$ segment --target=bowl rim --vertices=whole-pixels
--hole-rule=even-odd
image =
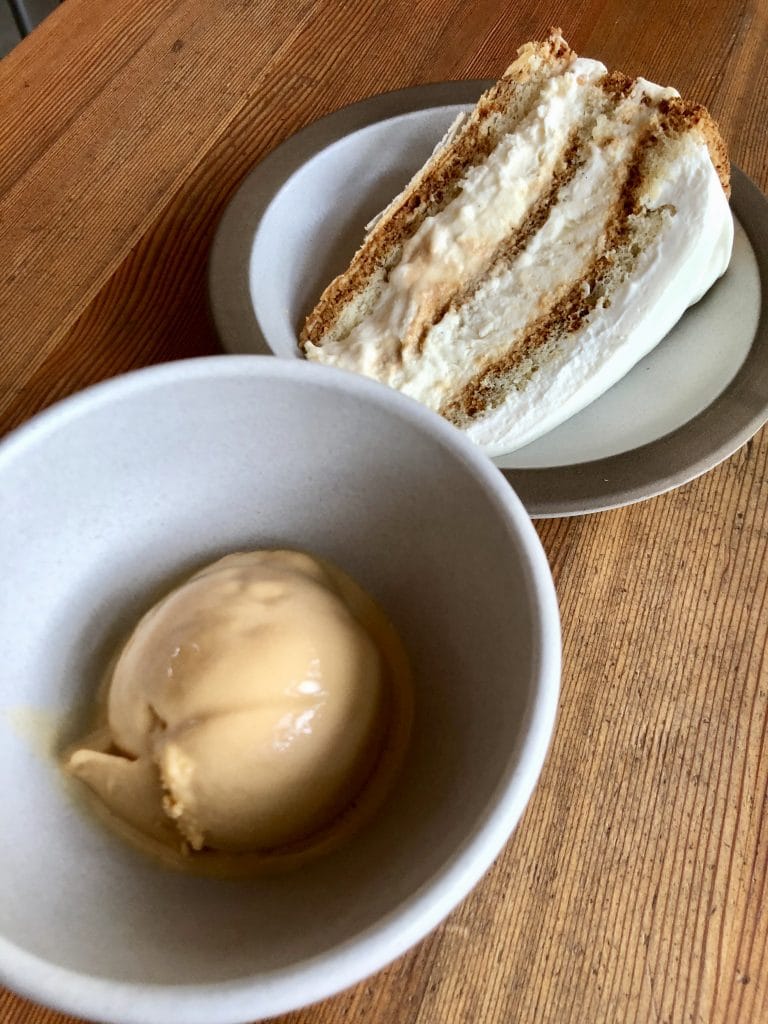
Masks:
[[[554,583],[542,544],[519,498],[493,463],[458,430],[421,404],[379,383],[339,369],[261,355],[219,355],[180,360],[134,370],[88,388],[54,404],[0,441],[0,469],[70,422],[110,404],[127,400],[150,390],[189,380],[256,377],[277,380],[299,380],[330,391],[355,394],[432,438],[455,454],[495,507],[519,553],[533,621],[535,675],[525,734],[471,833],[427,883],[362,932],[320,954],[292,966],[224,982],[182,984],[122,982],[56,966],[0,936],[0,980],[23,995],[71,1014],[118,1024],[230,1024],[287,1013],[333,995],[382,969],[431,932],[485,874],[517,825],[541,773],[552,736],[559,697],[561,662],[560,620]]]

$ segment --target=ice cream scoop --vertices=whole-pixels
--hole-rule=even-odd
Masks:
[[[401,687],[404,661],[393,632],[371,600],[344,573],[306,554],[293,551],[257,551],[230,555],[200,570],[156,605],[141,620],[118,657],[109,685],[105,725],[69,753],[66,765],[118,819],[145,836],[187,851],[217,851],[229,854],[268,852],[303,842],[327,830],[353,804],[375,772],[389,739],[395,707],[394,685]]]

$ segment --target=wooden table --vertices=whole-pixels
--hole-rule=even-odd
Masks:
[[[768,523],[768,431],[764,431],[718,469],[667,496],[615,512],[539,524],[558,588],[564,627],[564,678],[559,722],[548,764],[521,826],[481,885],[433,935],[381,974],[332,1000],[282,1019],[283,1024],[339,1024],[343,1021],[495,1024],[768,1021]],[[56,399],[100,379],[144,364],[219,350],[206,313],[205,263],[217,218],[245,173],[280,141],[324,113],[372,93],[435,80],[499,75],[520,43],[560,23],[577,51],[680,89],[708,106],[722,126],[736,164],[768,187],[768,4],[763,0],[625,4],[618,0],[555,3],[439,0],[239,0],[68,0],[0,65],[0,429],[10,429]],[[0,995],[0,1020],[16,1024],[52,1024],[66,1019],[7,993]]]

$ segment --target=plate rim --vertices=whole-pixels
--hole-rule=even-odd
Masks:
[[[689,482],[718,465],[745,444],[768,420],[768,200],[756,184],[734,164],[731,168],[731,207],[753,247],[760,279],[760,313],[749,353],[732,380],[710,405],[673,431],[636,448],[604,458],[567,465],[521,469],[499,468],[533,518],[551,518],[603,511],[650,499]],[[216,228],[208,263],[207,286],[209,310],[218,338],[227,352],[273,354],[263,335],[250,296],[249,269],[254,236],[272,201],[290,175],[323,149],[354,132],[384,120],[430,108],[473,103],[494,80],[472,79],[426,84],[374,95],[319,118],[277,145],[244,178],[230,200]]]

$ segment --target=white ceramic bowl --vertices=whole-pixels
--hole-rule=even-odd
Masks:
[[[152,367],[94,387],[40,415],[0,445],[0,650],[0,777],[3,781],[3,841],[0,845],[0,960],[3,981],[30,997],[84,1017],[137,1024],[228,1024],[273,1015],[322,998],[381,968],[432,929],[481,877],[514,829],[539,775],[553,726],[558,695],[560,644],[556,599],[545,555],[523,507],[498,471],[451,426],[407,398],[365,379],[298,362],[256,357],[217,357]],[[367,587],[388,611],[411,653],[417,678],[415,731],[407,762],[394,794],[372,824],[344,848],[295,873],[238,883],[183,876],[157,865],[112,835],[79,804],[75,783],[63,780],[53,755],[82,728],[89,701],[117,639],[178,574],[228,551],[258,546],[298,546],[332,559]]]

